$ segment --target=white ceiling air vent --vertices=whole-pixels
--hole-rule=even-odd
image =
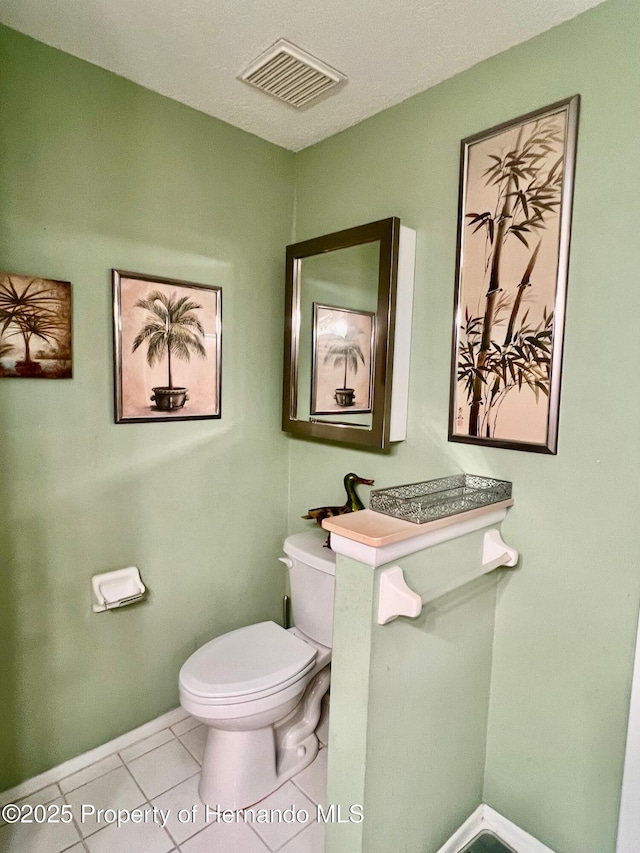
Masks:
[[[281,38],[248,66],[238,79],[243,81],[297,108],[305,106],[345,80],[344,75],[292,44]]]

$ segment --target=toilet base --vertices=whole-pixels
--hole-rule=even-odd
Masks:
[[[330,668],[326,667],[312,679],[300,704],[279,723],[248,731],[230,731],[209,727],[203,760],[199,791],[201,801],[212,808],[236,810],[250,806],[262,800],[311,763],[316,757],[319,746],[315,731],[319,720],[321,701],[329,686]]]
[[[238,809],[258,801],[279,786],[276,774],[274,731],[272,725],[252,731],[225,731],[209,727],[206,743],[199,789],[200,799],[211,808]]]

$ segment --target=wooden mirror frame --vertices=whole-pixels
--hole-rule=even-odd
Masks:
[[[389,445],[397,280],[399,247],[400,220],[395,217],[385,219],[286,246],[286,288],[282,430],[299,437],[332,441],[387,451]],[[379,270],[373,365],[372,425],[370,429],[348,425],[297,419],[298,401],[298,362],[300,322],[300,288],[301,262],[305,258],[373,242],[379,242]]]

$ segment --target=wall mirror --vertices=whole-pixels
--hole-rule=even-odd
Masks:
[[[398,366],[405,362],[407,382],[409,347],[415,232],[400,225],[399,219],[393,217],[287,246],[286,255],[285,359],[284,364],[283,429],[301,437],[330,440],[385,450],[391,441],[404,439],[406,433],[406,388],[402,378],[398,378]],[[398,340],[398,300],[403,307],[402,344]],[[407,266],[411,268],[408,309],[406,287],[398,284],[407,277]],[[398,262],[405,255],[410,255],[410,264]]]

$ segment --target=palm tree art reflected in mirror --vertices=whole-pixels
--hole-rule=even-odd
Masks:
[[[114,331],[116,423],[213,418],[220,418],[221,288],[113,270],[114,299]]]
[[[358,311],[313,303],[313,342],[311,415],[371,413],[373,379],[372,372],[375,316],[373,312]]]

